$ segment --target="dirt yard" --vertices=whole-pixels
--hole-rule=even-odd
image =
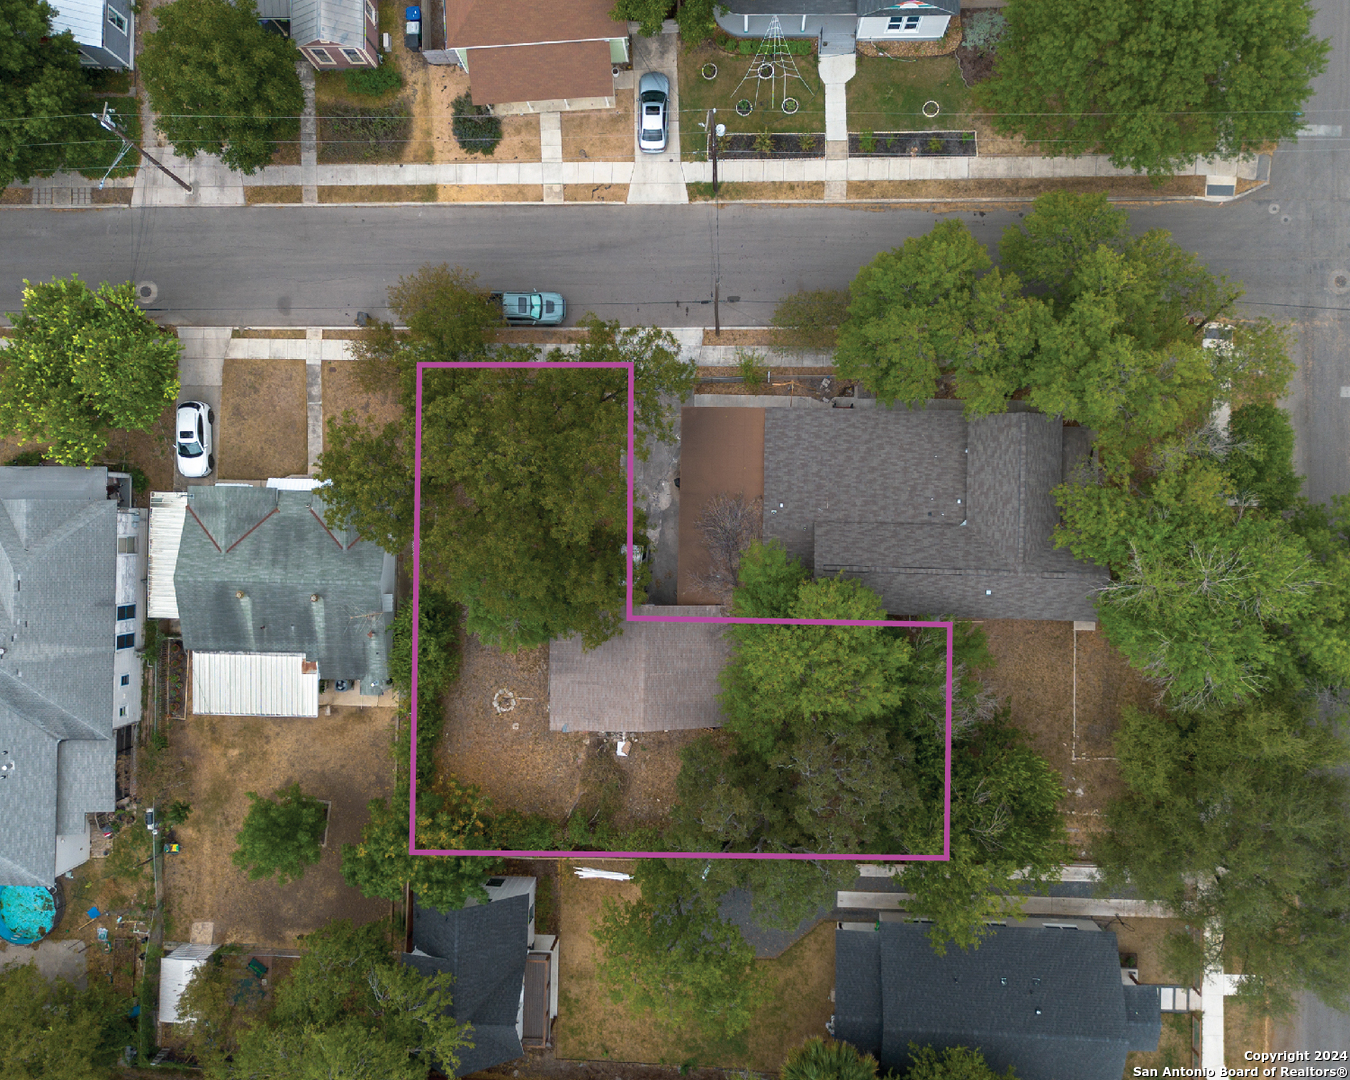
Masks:
[[[682,1037],[665,1035],[648,1017],[632,1017],[623,1005],[613,1003],[595,979],[596,946],[590,930],[599,920],[604,900],[633,900],[639,891],[632,883],[578,879],[571,871],[576,864],[631,872],[632,864],[618,860],[565,861],[560,867],[560,987],[559,1014],[554,1029],[557,1058],[689,1065],[695,1076],[700,1066],[739,1067],[774,1073],[781,1067],[785,1052],[813,1034],[822,1034],[833,1009],[829,994],[834,985],[834,925],[826,921],[776,959],[756,961],[769,978],[770,998],[753,1019],[743,1050],[718,1056]]]
[[[307,465],[306,376],[304,360],[229,359],[224,362],[221,396],[217,476],[226,480],[264,479],[306,472]]]
[[[591,185],[587,184],[566,184],[564,188],[564,202],[593,202],[626,203],[630,185],[624,184]]]
[[[167,907],[180,934],[197,921],[214,922],[214,940],[286,947],[332,918],[350,918],[361,924],[389,915],[387,902],[369,900],[343,882],[340,872],[340,846],[358,841],[370,799],[391,794],[392,776],[388,758],[394,709],[336,708],[314,719],[191,716],[185,725],[175,726],[170,746],[185,765],[185,789],[173,797],[186,799],[194,808],[189,820],[175,831],[183,851],[165,860]],[[272,879],[252,882],[230,862],[234,839],[249,807],[246,790],[265,795],[296,781],[305,793],[331,802],[326,848],[321,863],[308,869],[300,883],[282,887]]]
[[[398,390],[393,385],[371,394],[360,386],[356,376],[356,364],[352,361],[331,361],[324,364],[322,375],[323,413],[325,429],[330,418],[339,417],[349,409],[360,422],[379,428],[402,417],[402,410],[398,403]]]
[[[517,161],[537,162],[541,160],[541,151],[538,114],[502,117],[502,140],[489,157],[463,151],[452,134],[453,99],[469,90],[469,76],[461,68],[427,64],[418,57],[408,65],[405,74],[409,87],[413,89],[412,104],[414,118],[409,160],[437,163],[476,161],[506,162]]]
[[[609,109],[563,112],[561,118],[563,160],[625,161],[632,159],[635,142],[634,98],[632,91],[617,91],[616,96],[616,108]]]
[[[1101,631],[1075,631],[1071,623],[990,619],[982,624],[997,666],[979,675],[987,686],[1011,704],[1013,722],[1029,735],[1032,746],[1062,774],[1066,790],[1064,806],[1071,841],[1079,858],[1087,857],[1090,833],[1108,801],[1123,790],[1113,755],[1112,740],[1125,704],[1147,709],[1155,699],[1154,687],[1126,665],[1123,657],[1108,645]]]

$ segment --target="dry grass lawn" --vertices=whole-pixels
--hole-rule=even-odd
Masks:
[[[423,65],[419,71],[407,79],[415,91],[412,101],[414,124],[412,146],[430,150],[407,159],[434,163],[480,161],[504,162],[519,161],[537,162],[541,160],[541,151],[538,114],[502,117],[503,139],[489,157],[464,151],[455,140],[452,131],[453,99],[469,89],[469,76],[459,67]]]
[[[564,189],[564,202],[595,202],[626,203],[630,186],[625,184],[591,185],[587,184],[565,184]]]
[[[824,200],[824,182],[720,183],[717,198],[726,201]],[[710,184],[696,183],[687,185],[690,202],[714,201]]]
[[[531,202],[543,202],[542,185],[516,184],[486,185],[450,184],[436,186],[436,201],[441,202],[500,203]]]
[[[786,1052],[812,1034],[824,1034],[824,1026],[834,1009],[829,996],[834,984],[834,925],[826,921],[776,959],[756,961],[768,980],[770,999],[757,1013],[739,1046],[706,1047],[693,1036],[664,1032],[650,1017],[630,1015],[625,1005],[613,1003],[595,978],[597,947],[591,935],[606,900],[627,901],[639,895],[632,883],[578,879],[570,872],[574,863],[566,862],[560,868],[560,1006],[554,1029],[557,1057],[575,1060],[602,1060],[748,1069],[769,1073],[778,1072]],[[589,860],[576,864],[631,871],[632,864],[621,861]]]
[[[229,359],[224,362],[217,446],[218,477],[227,480],[263,479],[305,473],[307,466],[306,376],[304,360]]]
[[[361,924],[389,915],[389,903],[367,899],[343,882],[340,872],[340,845],[358,841],[370,799],[391,794],[392,780],[388,751],[392,736],[394,709],[333,708],[332,713],[314,718],[191,717],[173,730],[171,748],[184,764],[184,785],[172,795],[189,801],[194,809],[187,823],[175,830],[183,851],[166,861],[166,892],[174,926],[184,934],[193,921],[213,921],[215,940],[287,947],[332,918],[350,918]],[[332,802],[327,840],[322,862],[309,868],[300,882],[283,888],[273,880],[251,881],[229,860],[248,807],[247,790],[266,796],[294,781],[309,795]]]
[[[635,147],[634,97],[632,91],[616,91],[616,108],[609,109],[563,112],[561,116],[562,150],[563,160],[627,161],[632,159]]]
[[[349,409],[356,419],[368,425],[380,428],[403,415],[399,404],[397,387],[393,386],[371,393],[362,388],[356,376],[356,363],[352,361],[330,361],[323,365],[322,376],[323,410],[325,432],[329,418],[342,416]]]
[[[25,187],[11,187],[0,188],[0,205],[32,205],[32,189]]]
[[[322,186],[318,188],[319,203],[358,203],[362,202],[383,203],[437,202],[437,184],[419,185],[338,185]]]
[[[244,190],[246,205],[293,204],[300,204],[303,200],[302,185],[278,185],[276,186],[246,186]]]

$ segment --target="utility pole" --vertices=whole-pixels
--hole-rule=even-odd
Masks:
[[[140,147],[127,138],[123,132],[115,126],[107,103],[105,101],[102,115],[96,114],[88,114],[94,119],[106,130],[120,138],[124,144],[124,150],[133,149],[191,195],[194,187],[181,179]]]
[[[717,163],[717,153],[718,139],[714,123],[716,108],[710,108],[706,120],[706,127],[710,141],[710,158],[712,170],[712,191],[715,196],[718,190]]]

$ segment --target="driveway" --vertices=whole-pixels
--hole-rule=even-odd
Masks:
[[[637,146],[636,120],[633,133],[634,168],[627,201],[631,203],[688,203],[688,197],[680,165],[678,70],[679,48],[675,22],[667,20],[660,34],[650,38],[640,36],[635,25],[630,23],[634,72],[634,117],[639,116],[636,97],[641,76],[648,72],[661,72],[669,78],[671,91],[668,107],[670,116],[667,150],[659,154],[642,153]]]

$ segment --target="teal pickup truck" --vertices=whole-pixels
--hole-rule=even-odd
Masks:
[[[491,299],[501,305],[507,322],[512,325],[560,325],[566,317],[566,304],[561,294],[550,292],[495,292],[490,294]]]

